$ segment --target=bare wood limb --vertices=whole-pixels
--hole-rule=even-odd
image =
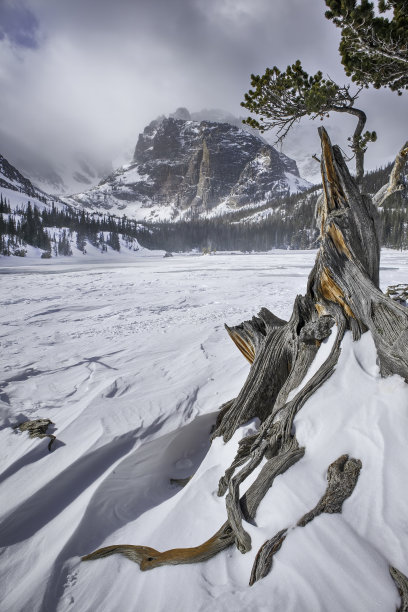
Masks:
[[[196,547],[171,549],[164,552],[160,552],[152,548],[144,546],[122,545],[118,545],[110,546],[99,549],[88,555],[82,557],[82,561],[94,560],[106,557],[115,554],[121,554],[130,560],[139,564],[141,570],[144,571],[165,565],[172,565],[201,562],[210,558],[222,550],[231,545],[234,541],[234,536],[231,529],[226,522],[217,533],[204,543]]]
[[[408,612],[408,578],[401,572],[394,567],[390,566],[389,570],[392,577],[395,583],[401,598],[401,604],[397,611],[398,612]]]
[[[405,167],[408,157],[408,140],[403,146],[397,155],[392,169],[388,183],[382,187],[373,197],[373,203],[380,208],[392,194],[403,189],[404,187],[403,179],[402,179]]]
[[[258,417],[262,422],[268,417],[274,404],[286,381],[296,369],[297,365],[296,357],[300,349],[300,344],[298,334],[305,325],[317,319],[318,315],[311,300],[297,295],[292,315],[289,321],[285,322],[269,313],[269,319],[265,327],[266,333],[263,342],[257,347],[257,353],[246,381],[233,405],[224,416],[213,434],[213,438],[222,435],[225,441],[229,440],[240,425],[254,417]],[[309,357],[305,360],[310,364],[318,348],[316,344],[310,346],[306,352]]]
[[[277,317],[266,308],[262,308],[257,317],[253,317],[251,321],[245,321],[239,325],[231,327],[225,324],[226,329],[231,338],[247,360],[252,364],[261,347],[264,343],[267,332],[271,328],[284,326],[287,322]]]
[[[353,458],[349,459],[349,455],[345,454],[341,456],[329,466],[327,476],[328,484],[325,493],[319,501],[315,508],[307,513],[298,521],[297,525],[303,527],[322,513],[341,513],[343,503],[353,492],[357,482],[362,465],[360,461]]]
[[[272,539],[268,540],[262,545],[257,554],[252,569],[249,584],[251,586],[257,581],[265,577],[270,571],[275,553],[279,551],[287,535],[287,529],[283,529],[276,534]]]
[[[347,454],[341,456],[329,466],[327,476],[328,484],[324,494],[314,509],[307,513],[297,522],[296,526],[303,527],[322,513],[341,513],[344,501],[352,494],[357,482],[361,468],[361,461],[349,457]],[[254,561],[249,584],[252,585],[258,580],[265,577],[271,570],[274,556],[281,547],[283,542],[287,536],[289,528],[285,528],[277,533],[272,539],[266,541],[259,550]]]

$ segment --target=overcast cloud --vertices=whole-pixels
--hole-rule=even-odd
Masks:
[[[126,150],[130,152],[144,126],[158,115],[172,112],[181,105],[192,111],[204,108],[222,108],[237,115],[244,114],[239,105],[250,85],[250,73],[263,73],[267,66],[277,65],[282,68],[300,58],[306,70],[313,72],[319,69],[336,79],[346,81],[337,53],[339,35],[335,27],[324,18],[324,0],[137,0],[0,0],[0,129],[4,143],[17,142],[44,152],[51,157],[74,151],[84,151],[103,158],[118,159]],[[390,92],[370,90],[361,95],[360,106],[366,110],[369,120],[366,128],[378,130],[379,141],[369,147],[367,167],[376,167],[390,160],[407,137],[407,95],[400,97]],[[283,151],[296,158],[303,158],[317,151],[316,124],[305,119],[283,146]],[[332,135],[344,148],[354,122],[342,115],[328,122]]]

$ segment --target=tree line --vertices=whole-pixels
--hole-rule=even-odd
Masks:
[[[0,253],[4,255],[17,255],[24,256],[26,252],[24,247],[28,244],[43,251],[42,257],[63,256],[72,255],[72,245],[75,235],[77,248],[85,254],[87,241],[104,252],[108,246],[119,252],[120,244],[119,234],[126,235],[134,234],[134,222],[128,220],[124,217],[118,220],[113,217],[87,213],[68,209],[60,209],[53,203],[51,207],[41,210],[29,201],[26,207],[18,207],[12,210],[9,201],[0,194]]]
[[[4,255],[14,254],[25,255],[24,245],[29,244],[42,250],[44,257],[63,255],[72,255],[72,245],[74,241],[80,251],[85,253],[88,242],[104,253],[108,246],[117,251],[121,249],[121,239],[131,247],[135,239],[142,246],[149,249],[160,249],[168,251],[215,250],[264,251],[274,248],[291,249],[308,249],[318,247],[318,233],[315,223],[315,207],[320,190],[318,185],[305,193],[278,198],[255,208],[241,208],[220,217],[187,220],[175,222],[137,222],[124,216],[118,217],[54,206],[42,210],[29,202],[26,207],[20,207],[12,211],[9,203],[0,194],[0,253]],[[381,211],[383,245],[391,248],[408,249],[408,186],[388,199]],[[387,182],[391,169],[389,165],[364,175],[362,188],[366,193],[374,193]]]

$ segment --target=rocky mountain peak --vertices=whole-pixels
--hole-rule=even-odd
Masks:
[[[183,107],[179,107],[174,113],[170,114],[170,117],[175,119],[179,119],[185,121],[190,121],[192,118],[187,108]]]
[[[202,119],[204,112],[195,119],[195,115],[184,108],[180,108],[167,117],[160,117],[150,123],[139,136],[131,163],[121,168],[107,178],[96,188],[74,197],[77,202],[93,208],[116,209],[136,218],[179,218],[219,214],[235,207],[258,205],[280,195],[307,189],[310,184],[300,178],[295,161],[280,153],[257,134],[232,123]]]

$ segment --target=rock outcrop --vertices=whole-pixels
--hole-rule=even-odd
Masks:
[[[38,190],[35,189],[30,180],[22,175],[14,166],[9,163],[7,159],[0,154],[0,187],[24,193],[29,196],[34,197],[38,196]]]
[[[226,122],[208,121],[193,121],[188,109],[178,109],[172,116],[160,118],[150,123],[139,136],[131,163],[121,168],[100,183],[98,187],[72,197],[76,203],[94,209],[110,210],[139,219],[161,218],[166,219],[197,217],[218,214],[244,206],[257,205],[282,195],[304,190],[310,186],[308,182],[300,178],[296,163],[269,145],[259,135]]]

